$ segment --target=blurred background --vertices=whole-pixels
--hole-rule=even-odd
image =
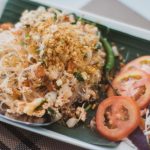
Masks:
[[[75,0],[74,2],[71,0],[45,0],[42,2],[49,4],[53,4],[66,7],[80,9],[86,11],[103,16],[129,24],[136,26],[138,26],[150,30],[150,0]],[[42,1],[40,0],[34,0],[37,1]]]
[[[150,30],[150,0],[74,0],[76,1],[68,0],[34,0],[32,1],[41,2],[47,4],[51,4],[59,6],[63,6],[75,9],[79,9],[92,13],[103,16],[132,25],[140,27],[146,29]],[[3,8],[7,0],[0,0],[0,15],[3,10]]]

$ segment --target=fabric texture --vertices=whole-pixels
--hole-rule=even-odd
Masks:
[[[42,136],[28,131],[26,131],[22,129],[14,127],[10,125],[4,123],[0,123],[0,150],[83,150],[85,149],[81,148],[68,144],[58,141]]]

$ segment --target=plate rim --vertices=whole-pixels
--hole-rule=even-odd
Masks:
[[[136,26],[128,24],[124,22],[119,21],[105,17],[100,15],[96,15],[96,14],[81,10],[77,9],[75,9],[63,6],[58,6],[54,4],[53,3],[49,4],[45,1],[46,2],[42,1],[42,2],[34,0],[29,0],[40,4],[43,4],[50,7],[53,7],[57,9],[63,10],[65,12],[70,13],[74,13],[78,16],[82,17],[93,22],[106,26],[109,28],[113,29],[117,31],[119,31],[123,33],[130,34],[128,35],[134,36],[138,38],[144,39],[150,41],[150,30],[146,29]]]

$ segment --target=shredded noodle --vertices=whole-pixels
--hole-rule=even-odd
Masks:
[[[101,81],[102,70],[105,60],[105,54],[102,47],[96,47],[97,44],[102,45],[99,41],[100,35],[97,27],[93,25],[85,23],[81,21],[76,21],[75,17],[71,14],[66,14],[52,8],[46,9],[41,7],[36,10],[30,11],[25,11],[21,17],[20,22],[16,24],[13,28],[0,32],[0,108],[3,109],[4,104],[7,106],[5,112],[12,114],[25,114],[28,116],[43,117],[46,113],[52,116],[56,120],[62,118],[67,120],[73,118],[78,120],[85,121],[86,115],[84,108],[73,104],[79,101],[83,103],[98,98],[97,89],[93,88]],[[2,40],[3,36],[5,40]]]

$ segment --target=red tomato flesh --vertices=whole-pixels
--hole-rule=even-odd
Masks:
[[[134,68],[139,69],[149,74],[150,76],[150,56],[143,56],[141,57],[140,57],[130,62],[126,65],[124,66],[126,67],[123,67],[122,71],[128,71],[126,70],[136,69]]]
[[[117,91],[120,95],[125,96],[131,97],[133,99],[137,102],[141,109],[143,109],[147,107],[150,102],[150,76],[146,73],[140,70],[134,69],[123,72],[122,72],[116,76],[112,83],[113,86]],[[110,96],[114,95],[114,94],[111,88],[108,91],[108,96]]]
[[[140,122],[140,111],[138,106],[136,102],[132,99],[128,97],[122,96],[113,96],[106,99],[102,102],[99,104],[98,109],[96,115],[96,123],[97,129],[102,135],[110,140],[115,141],[119,141],[126,137],[135,129],[136,129]]]

